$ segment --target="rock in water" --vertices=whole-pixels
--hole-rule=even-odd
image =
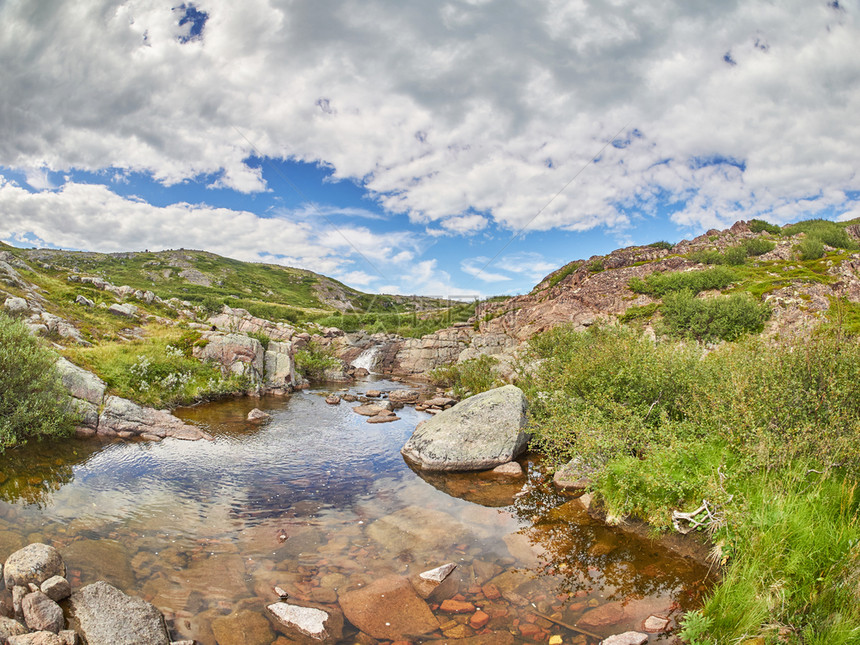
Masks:
[[[39,585],[46,580],[56,575],[65,576],[65,565],[58,551],[49,545],[38,543],[33,543],[13,553],[6,561],[3,572],[6,586],[10,588],[17,585],[26,586],[30,583]]]
[[[460,471],[489,469],[514,460],[526,449],[530,436],[524,429],[526,424],[526,401],[522,390],[511,384],[472,397],[420,424],[401,451],[408,460],[427,470],[438,471]]]
[[[5,639],[11,636],[19,635],[27,633],[27,628],[19,622],[10,618],[0,616],[0,643],[5,642]]]
[[[170,641],[163,617],[154,606],[140,598],[129,596],[106,582],[98,582],[87,586],[72,594],[70,604],[72,612],[80,624],[81,632],[89,645],[169,645]]]
[[[257,408],[253,408],[247,415],[247,420],[253,422],[262,422],[271,418],[271,415]]]
[[[26,595],[21,603],[26,625],[33,631],[46,631],[57,633],[64,627],[64,618],[62,610],[59,605],[40,591]]]
[[[322,643],[334,643],[342,638],[343,624],[343,616],[339,614],[312,607],[304,607],[283,602],[267,605],[267,609],[271,614],[285,629],[290,638],[299,638],[306,637]]]
[[[601,645],[643,645],[648,642],[648,635],[633,631],[629,631],[624,633],[611,636],[601,641]]]
[[[350,622],[362,631],[377,639],[396,640],[411,639],[438,629],[439,625],[426,602],[419,597],[408,580],[398,576],[389,576],[377,580],[364,588],[346,592],[340,597],[340,603],[346,617]]]

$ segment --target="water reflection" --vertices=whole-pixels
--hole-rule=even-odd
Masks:
[[[74,586],[103,578],[131,593],[142,595],[166,613],[174,638],[194,638],[204,645],[225,645],[217,635],[259,629],[258,641],[246,635],[246,643],[272,644],[275,627],[259,620],[276,584],[288,591],[293,599],[337,608],[339,595],[390,574],[410,576],[448,561],[457,562],[453,591],[489,615],[487,625],[476,627],[467,615],[451,615],[432,605],[443,628],[434,635],[451,640],[492,632],[526,643],[560,633],[568,642],[579,637],[559,624],[578,624],[603,637],[624,628],[638,629],[648,613],[671,613],[695,605],[706,570],[647,541],[629,536],[594,521],[580,502],[548,485],[537,458],[524,459],[525,476],[510,480],[487,474],[431,475],[410,470],[398,452],[424,414],[405,407],[396,423],[373,425],[351,411],[351,405],[329,406],[314,392],[304,392],[288,398],[240,399],[182,410],[181,417],[204,426],[216,439],[212,442],[113,443],[79,442],[27,446],[4,455],[0,496],[0,560],[27,541],[43,540],[58,547],[66,558]],[[260,426],[244,420],[253,406],[268,410],[274,418]],[[354,642],[358,631],[347,624],[344,642]]]

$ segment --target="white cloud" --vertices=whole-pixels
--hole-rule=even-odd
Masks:
[[[405,3],[394,0],[297,0],[197,1],[196,6],[210,16],[199,39],[181,42],[190,33],[167,0],[82,0],[71,3],[6,2],[0,5],[0,134],[0,164],[7,167],[99,170],[108,167],[148,172],[167,185],[206,173],[218,174],[215,184],[248,193],[265,189],[260,171],[243,163],[251,154],[325,163],[337,177],[361,181],[390,212],[405,213],[432,233],[469,235],[493,223],[510,228],[586,230],[601,225],[620,233],[632,226],[628,208],[653,215],[666,196],[688,201],[672,218],[678,225],[697,230],[759,215],[777,220],[853,208],[846,192],[859,190],[858,155],[860,145],[860,60],[855,53],[860,34],[859,0],[842,0],[838,12],[824,2],[664,3],[572,3],[559,0]],[[625,123],[629,126],[592,166],[588,162]],[[744,169],[725,163],[702,163],[719,159],[736,159]],[[550,199],[580,171],[568,188],[547,206]]]
[[[490,272],[488,264],[489,258],[483,257],[477,257],[475,258],[468,258],[461,261],[460,267],[463,272],[468,274],[485,282],[498,282],[512,280],[509,276],[498,273]]]

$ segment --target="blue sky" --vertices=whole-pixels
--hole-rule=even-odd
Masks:
[[[243,260],[273,262],[317,270],[363,290],[449,296],[525,293],[543,276],[567,262],[632,244],[683,239],[754,216],[782,223],[809,217],[860,217],[860,65],[855,46],[860,40],[860,2],[707,3],[457,0],[434,3],[251,0],[241,3],[207,0],[177,5],[157,0],[83,0],[75,3],[10,1],[0,7],[0,239],[12,244],[106,251],[197,247]]]

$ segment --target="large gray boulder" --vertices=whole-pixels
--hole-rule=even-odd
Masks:
[[[140,598],[129,596],[106,582],[101,581],[87,586],[71,595],[70,606],[73,615],[80,625],[80,630],[89,645],[170,645],[170,640],[163,616],[154,606]]]
[[[92,373],[72,363],[64,358],[58,358],[56,365],[63,384],[72,397],[83,400],[98,406],[103,402],[106,385],[102,380]]]
[[[51,546],[41,543],[33,543],[11,554],[7,560],[3,569],[5,584],[10,589],[16,585],[25,587],[31,583],[38,585],[56,575],[65,576],[65,565],[58,551]]]
[[[296,384],[295,373],[295,367],[293,359],[291,343],[287,341],[270,341],[264,355],[265,379],[267,388],[282,388],[286,390],[290,389]]]
[[[232,374],[247,377],[252,384],[257,385],[261,384],[265,368],[265,353],[259,340],[242,334],[232,333],[209,332],[203,334],[202,339],[206,341],[205,345],[195,346],[193,352],[194,356],[203,361],[213,361],[220,364],[222,372],[225,376]]]
[[[422,469],[434,471],[462,471],[491,469],[516,458],[526,450],[530,435],[525,431],[527,403],[522,390],[512,384],[476,395],[421,423],[401,450],[405,458]]]
[[[141,406],[127,399],[115,396],[106,396],[104,402],[104,407],[99,420],[98,431],[99,435],[112,436],[122,433],[127,433],[131,435],[146,435],[161,438],[170,437],[186,440],[211,439],[210,435],[196,427],[185,423],[168,412]]]

